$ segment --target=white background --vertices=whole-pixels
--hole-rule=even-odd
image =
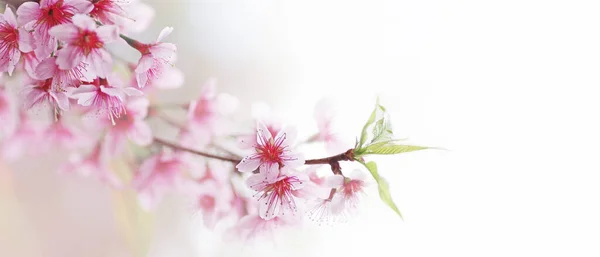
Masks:
[[[202,82],[212,75],[218,79],[221,90],[239,96],[244,111],[255,101],[266,101],[276,111],[308,134],[315,129],[311,119],[314,104],[322,95],[333,97],[342,111],[339,117],[341,131],[353,139],[358,133],[378,94],[391,114],[398,137],[408,137],[410,143],[443,147],[449,151],[427,151],[377,158],[381,174],[389,180],[394,197],[405,218],[404,222],[379,201],[375,190],[369,194],[361,214],[346,223],[324,228],[308,224],[304,229],[280,234],[275,247],[219,244],[212,234],[200,230],[181,215],[174,215],[178,201],[165,202],[158,211],[156,232],[160,235],[154,240],[150,256],[519,256],[600,256],[600,155],[599,94],[597,89],[600,84],[600,3],[593,1],[245,1],[238,0],[192,1],[164,1],[151,1],[159,17],[147,38],[152,38],[165,24],[176,27],[170,39],[178,44],[180,54],[178,65],[186,74],[186,89],[165,94],[173,99],[190,99],[182,92],[199,92]],[[86,247],[105,247],[103,254],[95,251],[84,256],[126,256],[115,242],[108,248],[112,230],[101,240],[87,240],[101,236],[103,224],[110,224],[111,220],[94,217],[97,226],[71,229],[72,250],[56,250],[47,256],[80,256]],[[99,187],[85,192],[96,197],[93,206],[88,200],[63,200],[65,206],[86,206],[82,214],[69,216],[71,222],[87,223],[93,215],[111,217],[106,192]],[[22,200],[36,197],[24,193],[34,175],[30,173],[16,176]],[[52,206],[23,208],[22,212],[35,212],[37,218],[44,209],[50,216]],[[36,232],[37,242],[51,241],[53,226],[48,226],[47,238]],[[38,218],[38,223],[51,224],[53,219]],[[81,186],[71,186],[72,192],[81,192]]]

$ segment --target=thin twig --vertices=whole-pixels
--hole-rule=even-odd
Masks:
[[[158,143],[171,148],[175,150],[179,150],[184,151],[191,153],[209,158],[216,159],[229,162],[236,164],[240,162],[241,160],[212,154],[192,149],[175,144],[162,139],[156,138],[154,138],[154,142]]]

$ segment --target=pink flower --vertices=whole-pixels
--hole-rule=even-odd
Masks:
[[[127,18],[127,14],[123,8],[123,5],[127,4],[128,1],[124,0],[91,0],[94,7],[90,14],[91,17],[96,19],[105,25],[118,25],[121,23],[121,19]]]
[[[20,59],[21,51],[25,52],[29,52],[33,50],[31,43],[32,42],[31,35],[24,29],[18,27],[16,18],[10,7],[6,6],[4,14],[0,16],[0,72],[8,71],[9,75],[12,75],[12,73]]]
[[[0,136],[10,134],[13,130],[16,122],[16,118],[12,111],[13,107],[11,106],[13,101],[10,95],[8,95],[4,88],[0,86]]]
[[[4,158],[8,160],[16,160],[24,154],[33,154],[37,153],[39,149],[31,146],[39,144],[41,139],[40,134],[41,130],[38,124],[32,122],[27,116],[26,112],[20,112],[20,120],[13,134],[7,138],[2,146],[3,154]]]
[[[204,85],[199,99],[191,102],[188,108],[188,113],[187,117],[189,122],[190,130],[200,142],[201,145],[205,145],[209,143],[212,138],[218,116],[215,85],[215,80],[211,79]]]
[[[233,199],[233,193],[228,185],[220,185],[214,181],[204,181],[199,186],[199,188],[196,194],[196,207],[202,212],[204,224],[209,228],[213,228],[220,219],[228,215],[232,207],[231,202]],[[221,171],[226,173],[226,170]]]
[[[153,84],[153,82],[161,77],[168,66],[172,66],[172,62],[175,58],[176,46],[171,43],[162,43],[161,41],[172,32],[173,28],[169,27],[165,27],[160,33],[156,42],[148,44],[144,44],[133,40],[126,40],[130,45],[139,51],[142,55],[135,70],[136,79],[140,88]]]
[[[37,57],[42,59],[50,55],[57,47],[57,42],[55,38],[49,34],[49,29],[57,25],[69,23],[74,15],[78,13],[83,14],[89,13],[93,8],[92,3],[86,0],[42,0],[38,3],[34,2],[26,2],[20,5],[17,11],[17,20],[20,25],[25,25],[25,28],[33,30],[33,36],[36,45],[35,50]]]
[[[70,106],[68,98],[64,90],[59,89],[52,86],[52,78],[49,79],[36,81],[35,84],[26,86],[22,89],[21,93],[23,96],[24,105],[25,109],[30,109],[37,106],[49,106],[56,116],[57,115],[64,111],[68,110]]]
[[[23,53],[21,55],[23,60],[22,64],[24,69],[31,78],[36,79],[40,79],[35,75],[35,71],[40,62],[35,53],[35,52],[31,51],[33,52]]]
[[[155,10],[149,5],[145,3],[140,0],[131,0],[129,4],[123,7],[128,17],[120,20],[120,29],[126,32],[131,32],[138,33],[143,31],[149,26],[155,15]]]
[[[284,217],[276,217],[266,220],[256,215],[247,215],[240,219],[236,225],[227,231],[226,236],[228,239],[235,238],[247,241],[262,239],[270,240],[275,239],[274,235],[274,231],[278,229],[287,228],[297,224],[296,220],[291,220]]]
[[[258,123],[257,135],[253,145],[254,151],[255,152],[243,158],[236,168],[241,172],[253,171],[260,167],[260,172],[271,178],[278,178],[279,168],[285,167],[294,168],[304,164],[304,158],[299,154],[293,153],[290,148],[289,142],[293,141],[294,135],[284,130],[280,131],[274,139],[269,130],[261,123]]]
[[[138,193],[138,199],[142,207],[148,210],[152,210],[167,192],[175,188],[181,188],[185,183],[181,175],[182,170],[186,167],[184,163],[177,154],[168,152],[162,152],[152,156],[144,161],[140,166],[133,180],[133,187]]]
[[[90,138],[85,135],[82,131],[78,129],[74,126],[66,124],[62,119],[57,120],[59,121],[54,122],[43,132],[42,137],[47,143],[44,145],[45,149],[43,150],[53,149],[57,147],[63,147],[67,149],[73,149],[85,146],[91,142]]]
[[[337,154],[344,151],[350,147],[344,144],[339,137],[334,131],[333,124],[333,119],[335,115],[330,99],[325,98],[320,101],[316,106],[314,114],[314,117],[317,123],[319,130],[319,132],[315,138],[312,139],[315,141],[320,141],[325,143],[326,150],[330,154]]]
[[[296,197],[293,193],[297,190],[303,188],[309,177],[302,173],[293,173],[288,169],[284,169],[278,177],[274,178],[270,178],[263,173],[255,174],[249,177],[246,184],[252,189],[258,192],[257,194],[259,203],[259,214],[261,218],[268,220],[281,215],[289,214],[293,215],[297,212]]]
[[[85,15],[79,14],[72,17],[73,24],[63,24],[55,26],[48,31],[53,36],[68,43],[64,48],[58,50],[56,62],[60,69],[67,70],[73,69],[82,62],[89,64],[92,71],[101,78],[105,78],[107,73],[111,71],[112,61],[111,55],[104,49],[105,44],[114,41],[119,37],[118,28],[112,25],[105,25],[97,28],[93,19]]]
[[[77,173],[85,177],[94,176],[110,186],[120,188],[122,185],[119,179],[108,167],[108,160],[103,153],[103,149],[101,144],[97,144],[93,149],[90,154],[84,157],[79,153],[70,154],[68,163],[62,167],[59,171],[64,174],[73,173]]]
[[[76,66],[71,69],[66,70],[62,69],[59,69],[59,67],[56,63],[56,57],[48,57],[39,63],[35,69],[34,74],[37,79],[52,79],[52,83],[54,88],[61,89],[65,89],[69,87],[79,87],[82,81],[88,82],[92,82],[95,77],[88,71],[86,63],[81,62]]]
[[[128,101],[124,108],[124,112],[118,119],[112,120],[114,126],[110,126],[105,138],[109,152],[113,156],[120,153],[128,139],[138,145],[143,146],[149,145],[153,141],[151,128],[149,126],[144,120],[146,117],[148,112],[149,102],[147,98],[135,98]]]
[[[338,175],[327,177],[324,186],[335,190],[331,192],[328,198],[317,198],[316,203],[309,213],[309,217],[314,221],[327,223],[328,222],[344,221],[353,213],[358,209],[358,205],[362,196],[365,195],[364,189],[369,184],[366,180],[365,173],[355,169],[349,176],[345,177]]]
[[[106,114],[114,126],[116,118],[117,119],[126,111],[124,102],[126,96],[138,96],[143,94],[138,90],[131,87],[121,88],[118,78],[110,75],[107,79],[97,78],[92,82],[83,84],[71,92],[71,97],[77,99],[77,103],[83,106],[88,106],[100,114]]]

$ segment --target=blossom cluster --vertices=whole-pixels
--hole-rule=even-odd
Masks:
[[[368,181],[363,171],[347,174],[342,173],[339,161],[360,161],[374,174],[378,174],[371,163],[363,163],[362,155],[398,153],[423,149],[396,145],[389,139],[383,122],[369,121],[365,127],[374,125],[374,138],[368,141],[364,130],[359,144],[354,146],[344,145],[333,129],[334,114],[328,100],[321,101],[316,107],[314,115],[318,132],[306,140],[296,143],[296,132],[292,126],[285,126],[272,117],[249,119],[248,124],[241,132],[231,130],[232,116],[238,103],[234,96],[217,92],[214,79],[208,81],[197,98],[186,103],[167,106],[151,101],[162,90],[175,88],[183,85],[183,75],[174,66],[177,49],[175,45],[164,41],[174,28],[165,27],[155,41],[145,43],[134,39],[128,34],[142,32],[152,18],[154,11],[141,1],[105,0],[42,0],[38,2],[25,2],[14,10],[8,5],[0,16],[0,157],[11,162],[30,156],[66,153],[64,163],[57,169],[60,174],[78,174],[96,179],[114,190],[134,189],[140,206],[148,211],[154,209],[165,195],[174,192],[182,194],[193,202],[194,209],[201,212],[206,227],[213,227],[226,217],[239,221],[229,230],[244,238],[250,238],[278,226],[299,224],[307,216],[319,222],[335,221],[354,211]],[[320,159],[306,160],[297,146],[319,142],[333,156]],[[168,140],[158,137],[149,124],[151,118],[176,128],[176,136]],[[130,63],[110,51],[118,46],[139,52],[138,60]],[[374,175],[382,196],[388,193],[381,177]],[[332,172],[328,175],[318,173],[318,165],[329,166]],[[181,114],[179,119],[167,115],[166,108]],[[399,213],[388,196],[384,201]]]

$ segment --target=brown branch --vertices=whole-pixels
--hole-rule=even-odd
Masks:
[[[320,164],[330,164],[331,162],[348,161],[354,161],[354,149],[350,149],[345,152],[334,156],[318,159],[310,159],[305,161],[306,166],[307,165]]]
[[[209,158],[216,159],[229,162],[236,164],[240,162],[242,160],[231,158],[225,157],[208,153],[184,147],[167,141],[162,139],[156,138],[154,138],[154,142],[158,143],[171,148],[175,150],[179,150],[184,151],[191,153]]]
[[[343,175],[341,171],[340,161],[354,161],[354,149],[350,149],[345,152],[340,154],[324,158],[317,159],[313,159],[305,160],[305,165],[329,164],[333,173],[336,174]],[[179,150],[184,151],[191,153],[209,158],[216,159],[229,162],[236,164],[242,160],[233,158],[216,155],[205,152],[192,149],[175,144],[159,138],[154,138],[154,142],[171,148],[175,150]]]

